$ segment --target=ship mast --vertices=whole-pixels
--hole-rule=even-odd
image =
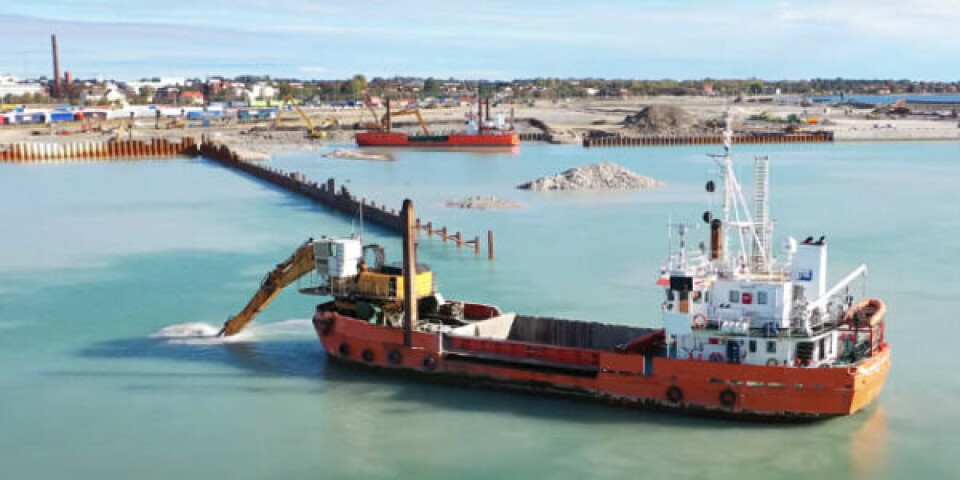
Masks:
[[[722,204],[723,222],[724,228],[727,228],[731,223],[730,213],[731,205],[735,205],[735,201],[733,197],[733,185],[736,181],[733,170],[732,161],[732,138],[733,134],[732,130],[730,113],[728,113],[725,120],[725,128],[723,132],[723,141],[724,151],[722,163],[723,173],[723,190],[724,196]],[[728,261],[729,249],[729,235],[723,235],[722,243],[723,261]]]
[[[772,260],[770,249],[772,226],[769,219],[769,159],[764,156],[755,158],[754,181],[754,208],[752,214],[748,207],[740,184],[737,179],[733,168],[732,151],[733,136],[731,115],[727,113],[723,138],[724,154],[714,156],[722,158],[718,161],[722,169],[723,185],[723,197],[722,208],[723,228],[730,232],[722,235],[722,256],[719,261],[744,273],[757,272],[769,272]],[[737,257],[731,259],[729,245],[731,235],[734,231],[740,240]],[[748,261],[747,242],[753,245]]]

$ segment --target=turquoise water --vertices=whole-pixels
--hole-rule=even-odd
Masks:
[[[960,446],[960,413],[953,407],[960,383],[951,353],[960,338],[954,317],[960,280],[955,268],[960,249],[959,143],[922,143],[751,146],[737,149],[745,174],[755,153],[770,154],[777,245],[784,236],[828,235],[833,279],[864,261],[870,266],[869,291],[888,301],[895,362],[878,404],[856,416],[802,426],[758,425],[636,411],[583,402],[408,382],[329,364],[307,321],[316,299],[287,291],[259,317],[251,331],[230,344],[177,339],[175,330],[212,329],[244,305],[263,274],[309,236],[350,234],[353,221],[203,160],[0,166],[3,231],[0,249],[0,479],[585,478],[950,478],[959,470],[951,456]],[[395,163],[321,159],[317,153],[280,154],[274,164],[322,180],[332,175],[360,195],[397,205],[405,195],[414,198],[420,216],[472,236],[495,230],[498,258],[492,262],[434,239],[420,244],[421,259],[433,265],[445,296],[490,301],[510,310],[643,325],[656,325],[660,293],[653,283],[666,250],[667,220],[696,222],[708,198],[701,188],[711,164],[700,147],[612,149],[524,145],[518,155],[401,151]],[[655,191],[590,195],[539,194],[512,189],[517,183],[571,167],[608,159],[668,183]],[[502,211],[449,210],[441,204],[447,199],[491,193],[525,203],[524,209]],[[368,225],[364,238],[386,245],[391,259],[398,254],[399,240]]]

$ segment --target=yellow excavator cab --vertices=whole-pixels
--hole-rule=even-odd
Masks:
[[[356,293],[357,297],[369,297],[400,301],[404,300],[404,279],[401,271],[398,267],[395,272],[389,267],[384,267],[387,271],[364,270],[357,276]],[[433,276],[431,270],[424,268],[418,268],[416,279],[416,298],[421,298],[433,295]]]

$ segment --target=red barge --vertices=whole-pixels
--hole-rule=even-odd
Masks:
[[[359,238],[325,238],[308,242],[270,274],[245,309],[226,323],[221,334],[230,335],[242,329],[284,286],[312,272],[312,283],[300,292],[334,298],[318,305],[312,323],[329,357],[386,371],[416,372],[428,378],[604,400],[622,404],[768,420],[818,419],[852,414],[873,403],[883,387],[890,364],[890,347],[884,336],[886,307],[879,299],[855,299],[853,287],[867,272],[863,265],[827,289],[826,280],[826,245],[822,237],[798,242],[788,237],[781,248],[786,260],[776,260],[771,252],[772,225],[767,206],[768,167],[766,156],[755,160],[753,212],[748,210],[734,173],[728,145],[719,162],[723,172],[721,217],[704,212],[704,219],[710,226],[709,244],[689,252],[686,246],[686,226],[677,226],[680,246],[669,255],[657,282],[664,290],[665,299],[660,308],[663,327],[649,328],[506,313],[491,305],[446,299],[434,289],[433,272],[415,260],[412,204],[406,200],[403,211],[409,225],[404,236],[404,265],[385,266],[383,249],[375,245],[363,246]],[[731,236],[739,239],[738,252],[731,251]],[[717,187],[711,180],[706,189],[714,193]]]
[[[457,133],[437,134],[430,132],[422,118],[418,109],[407,109],[396,112],[391,112],[388,105],[386,113],[380,120],[366,126],[371,130],[355,134],[357,146],[406,147],[514,147],[520,144],[519,136],[514,129],[512,119],[508,124],[500,113],[495,119],[491,118],[489,100],[486,104],[486,115],[483,114],[483,103],[478,102],[479,107],[477,115],[467,114],[466,131]],[[412,135],[402,132],[392,131],[392,118],[405,115],[416,115],[422,134]]]

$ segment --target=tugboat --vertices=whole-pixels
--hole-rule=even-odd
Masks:
[[[828,288],[825,238],[785,239],[781,248],[784,260],[774,258],[769,203],[769,159],[755,158],[753,209],[748,209],[741,186],[734,175],[729,127],[724,135],[724,154],[713,156],[721,169],[720,188],[711,180],[706,191],[722,196],[718,217],[708,210],[702,217],[709,226],[709,243],[692,250],[687,248],[688,225],[670,226],[679,233],[677,250],[670,252],[657,280],[666,297],[661,306],[662,328],[649,328],[505,313],[493,305],[446,299],[435,290],[430,267],[416,263],[413,205],[404,201],[405,231],[403,265],[386,266],[383,249],[375,245],[364,246],[358,237],[311,240],[269,274],[245,310],[225,324],[222,335],[237,333],[285,286],[310,273],[311,281],[300,292],[333,297],[317,306],[312,325],[331,359],[392,371],[418,372],[426,378],[603,400],[615,403],[749,419],[780,420],[819,419],[853,414],[871,404],[881,391],[890,365],[890,347],[885,338],[885,305],[880,299],[856,297],[854,287],[867,273],[862,265]]]

